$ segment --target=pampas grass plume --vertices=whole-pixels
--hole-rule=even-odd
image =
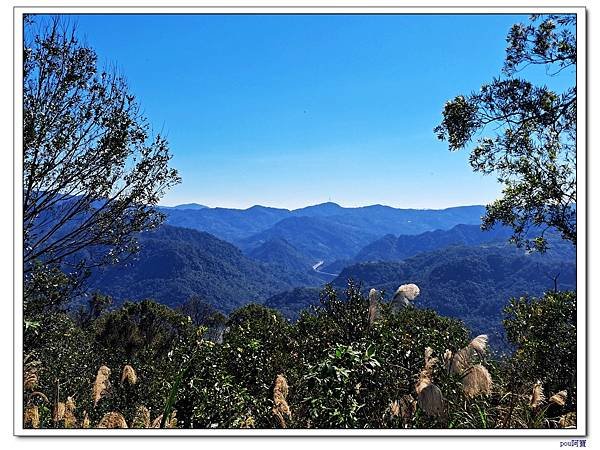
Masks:
[[[126,382],[130,384],[131,385],[135,385],[137,382],[137,375],[134,369],[130,364],[124,366],[122,373],[121,380],[121,384],[125,383]]]
[[[68,396],[65,403],[64,418],[64,424],[65,428],[76,428],[77,422],[74,412],[75,413],[76,406],[73,398]]]
[[[150,420],[150,413],[147,407],[141,405],[136,408],[136,412],[132,422],[132,428],[150,428],[151,425]],[[162,419],[162,416],[159,417]],[[160,427],[160,420],[159,425]]]
[[[282,428],[287,428],[287,424],[284,416],[291,420],[291,411],[287,402],[286,398],[288,394],[288,386],[287,381],[283,375],[279,374],[276,378],[273,393],[273,400],[274,402],[273,413],[278,420]]]
[[[53,410],[52,418],[54,422],[59,422],[63,420],[65,415],[65,403],[61,402],[57,402],[54,407]]]
[[[463,390],[466,396],[471,398],[482,394],[488,395],[491,392],[492,380],[488,370],[483,365],[479,364],[470,368],[462,379]]]
[[[82,424],[82,428],[86,428],[84,429],[90,428],[90,420],[87,411],[84,411],[83,415]]]
[[[32,428],[39,428],[40,422],[39,409],[37,405],[30,405],[25,408],[24,415],[24,426],[31,425]]]
[[[170,420],[167,420],[165,424],[165,428],[175,428],[177,423],[177,419],[175,418],[176,414],[176,410],[173,410],[169,419]],[[157,419],[156,417],[152,423],[151,428],[160,428],[161,422],[162,422],[163,414],[162,414],[157,417]]]
[[[544,392],[543,394],[542,386],[540,381],[538,381],[534,386],[532,390],[532,393],[530,397],[530,402],[529,404],[531,408],[535,408],[539,406],[545,399]]]
[[[559,392],[550,397],[549,402],[557,405],[561,407],[565,405],[567,397],[567,390],[563,390]]]
[[[394,295],[394,300],[398,297],[405,299],[412,302],[420,295],[420,291],[419,287],[415,284],[409,284],[401,285],[396,291]]]
[[[440,389],[437,385],[430,383],[421,390],[418,395],[418,403],[420,408],[427,414],[431,416],[440,416],[443,414],[444,406],[444,398]]]
[[[98,424],[97,428],[116,429],[124,429],[128,428],[126,421],[124,417],[121,413],[117,412],[110,412],[105,414],[102,418]]]
[[[576,425],[576,413],[574,412],[570,412],[565,415],[561,416],[559,420],[559,426],[562,428],[574,428]]]
[[[102,365],[98,370],[95,382],[94,381],[92,396],[94,402],[94,406],[96,406],[99,400],[107,393],[109,386],[109,379],[111,372],[109,367]]]
[[[369,293],[369,325],[371,326],[378,318],[379,313],[378,308],[378,302],[379,292],[375,289],[371,289]]]
[[[450,366],[452,361],[453,354],[451,350],[447,349],[446,349],[443,356],[443,360],[444,366],[446,370],[450,370]]]
[[[488,341],[488,336],[484,334],[476,337],[469,343],[469,347],[476,352],[481,355],[484,353],[487,347]]]
[[[409,394],[405,394],[401,399],[399,403],[400,409],[400,414],[405,422],[409,420],[415,412],[416,408],[417,401]]]

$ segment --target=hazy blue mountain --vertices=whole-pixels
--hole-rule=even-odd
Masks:
[[[139,239],[141,250],[135,259],[128,261],[126,265],[108,267],[93,273],[90,286],[112,296],[118,301],[128,299],[135,300],[152,298],[171,306],[181,304],[191,296],[197,296],[221,311],[227,312],[248,302],[262,302],[277,292],[292,288],[294,284],[287,283],[278,272],[243,255],[241,251],[234,246],[207,233],[165,225],[156,230],[140,234]]]
[[[388,299],[400,284],[415,283],[422,289],[416,303],[420,307],[432,308],[441,314],[462,319],[477,333],[487,333],[493,335],[495,344],[500,344],[502,310],[512,296],[539,295],[546,291],[554,289],[554,277],[558,276],[558,288],[562,290],[576,288],[576,269],[575,256],[572,247],[557,248],[550,254],[527,254],[522,250],[506,244],[481,246],[453,246],[416,255],[401,262],[363,262],[345,268],[332,283],[342,289],[350,278],[363,283],[366,289],[373,287],[385,291]]]
[[[186,204],[182,204],[172,207],[173,209],[186,210],[195,210],[208,208],[207,206],[196,203],[188,203]]]
[[[398,261],[415,255],[421,252],[434,250],[452,245],[463,245],[470,246],[493,242],[507,242],[513,231],[507,227],[496,227],[492,230],[482,231],[479,225],[473,225],[459,224],[449,230],[440,230],[430,231],[417,235],[387,235],[380,239],[371,243],[359,251],[353,260],[358,261]]]
[[[256,206],[244,210],[223,208],[184,209],[176,208],[163,208],[162,210],[167,216],[167,224],[195,229],[208,232],[220,238],[236,244],[240,241],[267,230],[283,219],[304,217],[319,218],[333,224],[348,226],[365,234],[378,238],[390,233],[395,235],[408,234],[416,234],[437,229],[448,229],[458,224],[478,224],[485,210],[483,206],[466,206],[436,210],[401,209],[380,205],[352,208],[346,208],[333,203],[326,203],[290,211],[291,210]]]
[[[293,217],[282,220],[269,229],[242,240],[238,241],[239,246],[247,252],[251,252],[255,249],[274,239],[284,239],[303,255],[314,263],[320,260],[337,259],[352,256],[365,245],[377,237],[355,226],[341,224],[322,217]]]
[[[338,215],[343,214],[352,208],[345,208],[335,203],[331,202],[327,202],[321,204],[313,205],[291,211],[292,214],[296,216],[313,217],[325,217]]]
[[[335,204],[327,203],[294,211],[294,215],[301,214],[305,216],[320,217],[339,224],[351,226],[371,235],[382,237],[387,234],[401,235],[406,234],[412,235],[439,229],[448,229],[458,224],[479,224],[486,209],[482,206],[464,206],[439,210],[400,209],[387,206],[379,205],[351,208],[343,208]]]
[[[284,239],[279,237],[275,237],[250,250],[246,254],[251,258],[261,262],[269,266],[287,282],[292,285],[298,286],[301,285],[314,286],[322,284],[323,280],[312,268],[315,262],[297,250],[294,246]]]
[[[258,261],[286,268],[289,271],[305,271],[311,269],[313,264],[312,260],[301,253],[291,244],[286,240],[280,237],[275,237],[248,251],[246,255]]]
[[[219,238],[232,243],[267,229],[291,214],[288,210],[255,206],[245,210],[221,208],[187,209],[161,209],[167,216],[166,223],[175,226],[189,228],[207,232]]]

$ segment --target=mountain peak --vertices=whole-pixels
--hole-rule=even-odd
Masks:
[[[174,206],[173,209],[203,209],[208,208],[207,206],[196,203],[185,203],[187,204],[182,204]]]
[[[302,208],[296,209],[291,212],[303,215],[308,213],[308,215],[328,215],[338,213],[345,209],[337,203],[331,202],[326,202],[324,203],[318,204]]]

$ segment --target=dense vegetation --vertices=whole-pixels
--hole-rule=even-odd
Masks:
[[[348,279],[360,280],[366,288],[375,288],[383,290],[391,295],[399,285],[405,282],[413,282],[422,287],[419,304],[427,308],[432,308],[442,315],[462,319],[475,333],[488,333],[495,348],[505,350],[507,346],[501,324],[503,308],[509,298],[524,295],[538,296],[557,287],[562,290],[574,289],[576,285],[576,270],[574,256],[567,251],[554,254],[527,254],[515,248],[506,245],[490,246],[474,247],[450,247],[431,252],[425,252],[401,262],[373,262],[361,263],[345,268],[332,283],[339,287],[344,286]]]
[[[194,230],[163,225],[158,229],[139,235],[140,253],[123,264],[103,268],[94,272],[89,283],[92,289],[97,288],[119,301],[152,298],[166,305],[174,306],[184,303],[190,296],[197,295],[224,312],[229,312],[247,302],[262,302],[271,295],[294,286],[293,282],[285,282],[285,276],[281,276],[282,269],[275,269],[261,264],[243,255],[241,251],[229,243],[220,240],[209,234]]]
[[[517,351],[513,357],[495,360],[487,353],[485,336],[473,338],[461,322],[440,316],[433,311],[409,307],[398,311],[379,301],[375,315],[372,303],[351,283],[342,297],[329,286],[322,292],[320,304],[291,324],[276,311],[259,305],[248,305],[232,313],[220,338],[209,340],[206,333],[215,322],[197,326],[190,317],[153,302],[128,303],[113,311],[102,311],[106,298],[94,296],[86,314],[70,315],[58,308],[31,306],[24,331],[26,359],[24,389],[27,427],[84,427],[281,428],[478,428],[574,426],[575,420],[575,295],[571,293],[550,294],[538,299],[515,299],[505,310],[508,334]],[[546,357],[550,345],[552,358]]]

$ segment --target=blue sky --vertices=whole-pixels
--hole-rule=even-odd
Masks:
[[[527,16],[501,15],[354,15],[350,16],[312,15],[88,15],[73,17],[79,33],[97,51],[102,65],[116,65],[125,76],[155,131],[166,133],[174,157],[171,164],[179,170],[184,182],[170,191],[161,203],[168,205],[196,202],[212,206],[244,208],[255,204],[291,208],[332,200],[347,207],[383,203],[397,207],[434,208],[490,202],[501,192],[494,178],[474,174],[468,164],[468,151],[451,153],[432,131],[439,121],[444,102],[458,94],[470,92],[500,73],[506,44],[505,37],[511,24],[527,20]]]

